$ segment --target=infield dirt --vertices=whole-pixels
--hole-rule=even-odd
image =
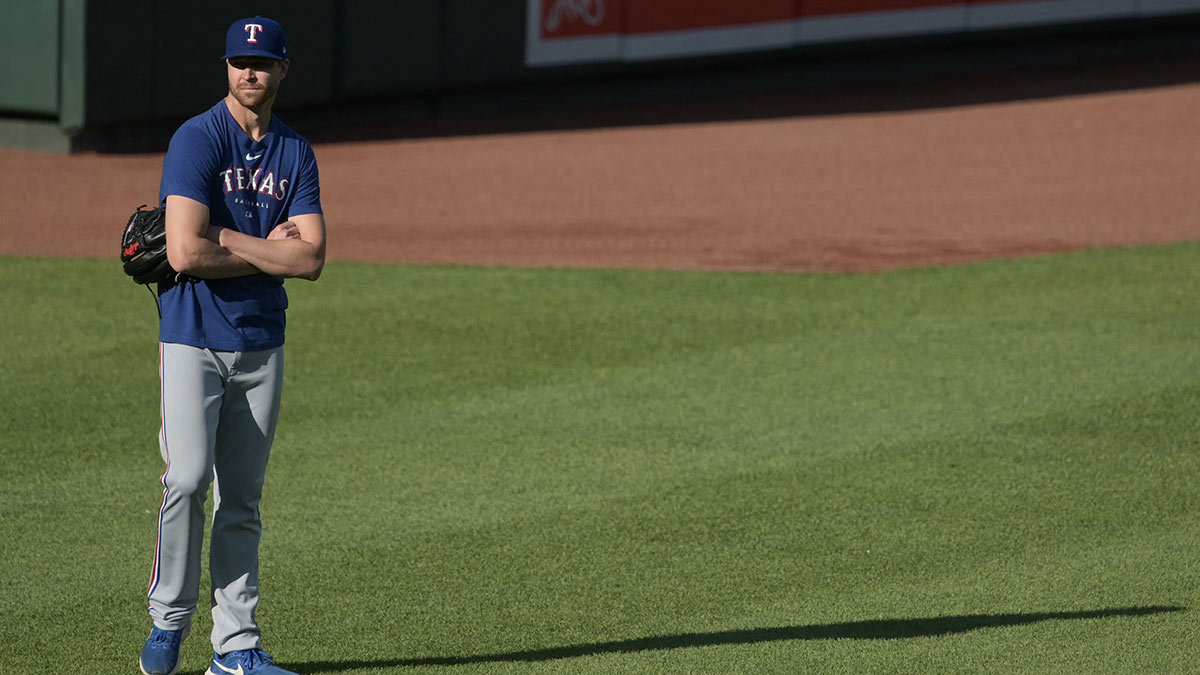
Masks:
[[[1094,66],[1066,67],[849,87],[812,88],[792,93],[654,104],[601,111],[512,116],[455,136],[452,123],[394,123],[354,134],[311,134],[320,165],[331,260],[541,266],[869,271],[1114,246],[1163,243],[1200,238],[1200,122],[1200,58],[1189,56]],[[162,153],[56,155],[0,149],[0,203],[4,203],[0,254],[116,258],[119,230],[136,206],[156,200]]]

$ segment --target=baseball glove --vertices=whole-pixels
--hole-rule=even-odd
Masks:
[[[139,284],[159,283],[174,280],[176,275],[167,258],[165,220],[165,207],[148,208],[143,204],[131,216],[124,230],[121,246],[121,256],[124,272]]]

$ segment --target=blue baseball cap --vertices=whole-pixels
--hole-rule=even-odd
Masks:
[[[262,57],[281,61],[288,58],[285,35],[279,23],[271,19],[263,17],[255,17],[234,21],[227,31],[225,55],[221,59],[228,59],[246,56]]]

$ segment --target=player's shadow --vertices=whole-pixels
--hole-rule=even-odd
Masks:
[[[1187,610],[1179,606],[1146,606],[1062,612],[963,615],[926,618],[888,619],[839,623],[803,625],[675,634],[495,653],[387,659],[316,662],[284,664],[302,674],[329,673],[361,669],[427,666],[452,666],[487,663],[554,661],[588,656],[726,645],[746,645],[780,641],[848,639],[853,640],[890,640],[958,634],[982,629],[1019,626],[1049,621],[1101,619],[1128,617],[1140,617]]]

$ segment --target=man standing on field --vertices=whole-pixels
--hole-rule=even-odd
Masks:
[[[199,597],[205,499],[211,480],[214,494],[210,557],[213,659],[207,672],[213,675],[286,675],[262,649],[255,614],[259,599],[260,500],[281,400],[286,299],[284,278],[318,279],[324,266],[326,229],[321,206],[317,164],[310,144],[271,114],[277,92],[290,67],[284,34],[278,22],[260,17],[235,21],[227,32],[224,58],[229,94],[211,109],[185,122],[173,136],[163,164],[159,201],[165,203],[168,259],[178,274],[174,282],[160,284],[161,451],[166,464],[156,546],[148,597],[153,628],[138,662],[145,675],[172,675],[180,670],[180,645],[188,634]]]

